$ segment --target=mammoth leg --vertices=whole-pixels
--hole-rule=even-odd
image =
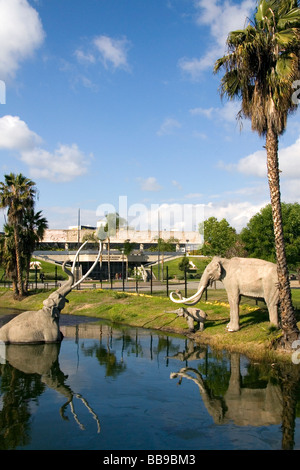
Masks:
[[[230,332],[234,332],[239,330],[239,305],[240,297],[238,293],[230,294],[227,291],[228,297],[228,299],[230,307],[230,321],[226,328]]]
[[[266,302],[269,314],[269,319],[271,324],[276,325],[274,326],[279,327],[279,315],[278,311],[279,307],[279,296],[278,289],[272,291],[267,293],[265,291],[265,302]]]
[[[269,303],[266,302],[267,304],[269,315],[269,319],[271,324],[276,325],[274,326],[279,327],[278,310],[278,304],[273,302]]]
[[[186,317],[187,322],[188,326],[190,332],[194,332],[195,330],[194,325],[194,321],[193,317],[187,314]]]

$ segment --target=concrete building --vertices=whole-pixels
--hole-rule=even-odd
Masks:
[[[101,265],[96,266],[91,276],[92,279],[108,279],[110,270],[110,278],[121,278],[127,265],[130,272],[135,268],[139,270],[142,276],[146,279],[147,274],[147,268],[152,264],[176,257],[182,256],[184,253],[199,249],[202,244],[202,236],[197,232],[171,231],[162,230],[160,231],[137,231],[127,228],[122,228],[117,231],[115,235],[102,241],[102,246],[103,250],[101,260]],[[84,240],[89,236],[95,235],[96,227],[79,226],[63,230],[46,230],[44,237],[34,253],[34,256],[39,259],[58,264],[62,264],[66,260],[73,261],[77,250]],[[84,275],[95,261],[98,251],[97,243],[88,242],[80,254],[79,258],[80,272]],[[158,250],[158,238],[170,243],[174,250],[170,252],[163,252]],[[124,244],[126,241],[130,242],[132,250],[128,257],[124,253]]]

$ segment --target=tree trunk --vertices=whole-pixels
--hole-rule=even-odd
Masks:
[[[21,259],[20,252],[19,239],[16,226],[15,228],[14,226],[14,234],[15,246],[16,260],[17,276],[18,288],[19,296],[22,297],[24,296],[24,292],[22,276],[22,272]]]
[[[281,325],[283,333],[283,337],[280,345],[286,349],[291,349],[292,342],[298,338],[299,332],[296,321],[294,308],[292,302],[291,292],[289,280],[289,275],[286,257],[283,229],[281,205],[280,184],[278,161],[278,136],[270,124],[266,138],[267,162],[268,176],[274,227],[275,245],[279,286],[279,301],[281,317]]]
[[[30,268],[30,264],[31,256],[27,256],[29,257],[26,257],[26,271],[24,283],[24,291],[27,295],[28,291],[29,281]]]
[[[14,297],[19,297],[19,293],[17,280],[16,278],[12,278],[13,291]]]

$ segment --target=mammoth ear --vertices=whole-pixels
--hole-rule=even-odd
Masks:
[[[222,270],[222,266],[221,262],[217,262],[216,265],[217,263],[216,269],[217,275],[216,279],[219,279],[221,276]]]

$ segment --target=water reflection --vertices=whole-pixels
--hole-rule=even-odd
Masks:
[[[231,353],[228,357],[230,367],[225,369],[221,366],[222,370],[218,370],[222,361],[210,363],[206,360],[198,365],[198,369],[190,367],[183,367],[179,371],[170,373],[170,379],[180,378],[177,385],[181,385],[183,379],[192,380],[200,391],[200,396],[215,424],[221,425],[231,421],[238,426],[255,426],[253,427],[276,425],[281,424],[282,434],[282,449],[291,451],[294,447],[295,419],[299,414],[299,410],[300,386],[300,367],[293,364],[253,364],[249,362],[246,374],[242,375],[241,370],[241,354]],[[185,351],[176,357],[181,360],[186,360],[199,356],[198,348],[194,351],[194,345],[191,343],[189,352]]]
[[[61,423],[52,433],[65,435],[65,423],[70,427],[73,421],[72,432],[87,434],[86,441],[80,441],[79,434],[74,434],[74,442],[57,443],[48,445],[60,445],[66,448],[114,448],[116,434],[120,440],[123,432],[127,447],[120,441],[124,449],[148,449],[147,445],[159,434],[159,441],[153,440],[150,448],[169,449],[222,448],[229,446],[228,434],[234,429],[249,432],[249,443],[258,428],[255,444],[229,444],[234,448],[255,448],[257,440],[262,448],[292,449],[300,447],[299,437],[295,442],[295,434],[299,435],[300,367],[293,364],[256,364],[236,353],[218,352],[184,339],[139,329],[120,328],[102,323],[88,323],[76,324],[77,318],[74,325],[61,326],[65,339],[62,344],[40,345],[7,345],[0,361],[0,449],[6,449],[44,447],[44,443],[35,444],[34,435],[45,433],[43,440],[47,441],[47,433],[39,429],[33,418],[34,413],[32,402],[39,407],[46,406],[42,398],[48,390],[54,390],[61,399],[52,398],[50,415],[56,410]],[[279,429],[278,434],[281,444],[277,444],[278,437],[271,442],[261,437],[262,429]],[[202,432],[203,426],[213,430],[213,436],[206,437]],[[181,388],[185,382],[191,384],[187,392]],[[82,425],[89,415],[91,419],[87,426]],[[80,419],[76,409],[80,402]],[[180,386],[174,388],[175,378]]]
[[[180,377],[180,384],[183,378],[191,380],[197,385],[202,399],[209,413],[216,424],[223,424],[232,421],[239,426],[267,426],[281,423],[283,402],[280,386],[269,381],[265,384],[243,384],[240,368],[240,354],[231,354],[230,361],[230,370],[228,387],[223,395],[216,396],[209,383],[204,379],[202,374],[197,370],[189,367],[181,368],[179,372],[175,373],[171,373],[170,378],[175,378]]]
[[[5,347],[5,357],[7,363],[0,365],[1,388],[0,435],[0,449],[10,449],[22,445],[26,445],[30,440],[29,429],[28,424],[31,416],[29,405],[29,400],[34,400],[41,396],[47,387],[54,390],[68,400],[61,406],[59,411],[62,419],[69,420],[65,415],[66,408],[70,406],[71,413],[74,419],[81,429],[85,429],[83,425],[79,420],[74,407],[74,398],[79,399],[96,420],[97,426],[97,432],[100,432],[100,423],[99,419],[87,402],[80,394],[76,393],[66,384],[67,376],[61,371],[58,359],[61,344],[20,345],[14,345],[10,344]]]

